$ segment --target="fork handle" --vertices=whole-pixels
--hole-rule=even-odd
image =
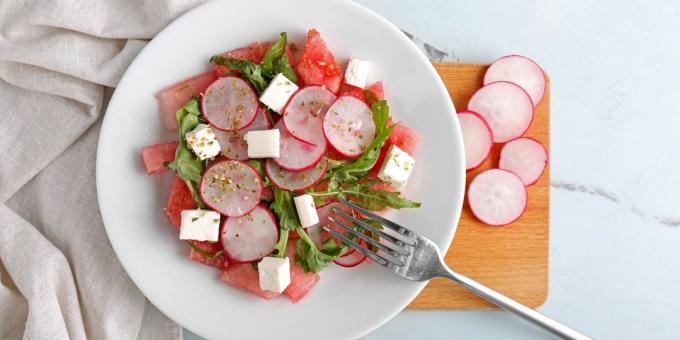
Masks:
[[[484,285],[465,276],[457,273],[446,267],[446,272],[440,276],[457,282],[475,294],[488,301],[534,324],[543,328],[564,339],[572,339],[585,340],[591,338],[561,323],[498,292],[485,286]]]

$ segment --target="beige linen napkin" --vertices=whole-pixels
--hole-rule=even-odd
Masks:
[[[95,165],[96,147],[103,111],[114,87],[131,61],[149,39],[175,18],[199,2],[172,0],[107,0],[89,1],[67,0],[2,0],[0,6],[0,185],[0,339],[154,339],[181,339],[181,329],[152,306],[129,279],[112,250],[104,230],[98,208],[95,185]]]

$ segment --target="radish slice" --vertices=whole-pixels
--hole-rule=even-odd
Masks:
[[[320,181],[328,168],[328,160],[323,157],[320,162],[310,169],[303,171],[294,172],[283,169],[270,159],[267,160],[265,164],[265,170],[267,175],[276,186],[282,189],[292,191],[300,191],[308,188]]]
[[[489,67],[485,74],[483,81],[484,85],[499,81],[507,81],[515,83],[524,89],[529,95],[532,101],[534,108],[540,102],[544,94],[546,86],[545,76],[543,71],[537,63],[530,59],[519,55],[509,55],[498,59]]]
[[[526,186],[534,184],[541,176],[546,166],[548,159],[548,155],[546,150],[540,142],[532,138],[527,137],[523,137],[511,141],[504,145],[500,153],[499,168],[508,170],[518,175]]]
[[[290,133],[294,137],[304,142],[314,145],[319,145],[320,139],[324,138],[322,130],[322,121],[325,114],[330,105],[335,101],[336,97],[333,93],[324,87],[320,86],[307,86],[296,92],[292,97],[284,110],[283,117],[285,127]]]
[[[262,182],[256,170],[247,164],[238,161],[226,160],[214,164],[205,171],[200,184],[200,192],[203,202],[211,208],[229,217],[237,217],[242,216],[252,211],[259,203],[262,191]]]
[[[371,110],[367,104],[353,96],[346,95],[340,97],[332,104],[323,120],[323,131],[326,138],[333,148],[343,155],[349,157],[356,157],[362,154],[362,153],[371,142],[375,136],[375,123],[373,122]]]
[[[230,159],[243,161],[248,159],[247,151],[248,147],[244,137],[248,131],[263,130],[269,129],[271,125],[269,121],[268,114],[264,108],[260,108],[254,122],[247,127],[243,129],[235,131],[224,131],[216,129],[213,129],[221,148],[221,154]]]
[[[465,153],[466,165],[467,170],[473,169],[481,165],[489,156],[493,142],[490,128],[484,119],[475,112],[464,112],[458,113],[458,119],[462,129]]]
[[[468,191],[468,202],[473,213],[478,219],[487,224],[497,226],[507,225],[515,221],[522,215],[526,208],[527,202],[527,195],[526,188],[520,178],[515,174],[509,171],[500,169],[489,169],[479,174],[471,181]]]
[[[326,143],[324,139],[321,139],[319,145],[314,146],[303,142],[295,138],[286,130],[282,119],[273,127],[280,130],[280,156],[274,160],[281,168],[292,171],[302,171],[307,170],[313,167],[320,161],[324,154],[326,149]]]
[[[222,245],[228,256],[232,259],[239,262],[249,262],[257,260],[271,253],[274,249],[279,237],[279,229],[275,221],[274,216],[270,210],[260,205],[258,205],[252,212],[241,217],[231,217],[225,220],[222,231]]]
[[[499,82],[491,83],[478,90],[471,98],[468,105],[468,110],[476,112],[484,118],[491,128],[494,143],[503,143],[523,135],[529,127],[533,119],[534,110],[533,105],[529,96],[520,86],[510,82],[501,81]]]
[[[202,104],[202,108],[203,114],[208,122],[219,130],[233,131],[245,128],[251,124],[256,117],[258,111],[259,105],[257,97],[254,91],[246,81],[237,77],[231,76],[218,79],[207,88],[203,97]]]
[[[347,253],[340,257],[334,260],[333,262],[343,267],[349,268],[354,267],[360,264],[366,260],[367,256],[359,252],[354,250],[354,248],[350,248]],[[368,248],[367,243],[363,240],[359,240],[359,243],[364,247]]]

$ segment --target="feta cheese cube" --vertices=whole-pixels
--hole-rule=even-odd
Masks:
[[[218,241],[220,225],[220,214],[211,210],[206,210],[196,209],[194,210],[183,210],[181,213],[181,221],[180,234],[179,238],[182,240],[186,240],[207,241],[214,242]]]
[[[258,263],[259,279],[259,283],[261,289],[280,293],[284,291],[286,287],[290,284],[290,265],[288,257],[283,258],[273,257],[265,257]]]
[[[212,129],[209,125],[203,124],[198,124],[194,130],[186,133],[185,137],[187,144],[200,160],[203,160],[214,157],[219,154],[221,150],[220,146]]]
[[[346,83],[363,89],[366,85],[368,77],[370,66],[369,62],[354,58],[349,61],[345,74],[345,81]]]
[[[273,79],[260,97],[260,101],[276,112],[280,114],[290,97],[298,90],[298,86],[281,73],[278,73]]]
[[[277,129],[268,130],[250,131],[246,133],[245,137],[248,147],[248,158],[262,158],[279,157],[280,151],[280,131]]]
[[[312,195],[307,194],[294,197],[294,201],[300,222],[303,228],[309,227],[318,223],[319,219]]]
[[[405,185],[415,165],[415,160],[410,155],[399,148],[395,145],[392,145],[388,150],[387,155],[383,163],[377,176],[382,180],[396,188],[397,190],[401,190]]]

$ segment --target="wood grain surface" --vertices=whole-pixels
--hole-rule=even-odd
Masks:
[[[492,227],[479,222],[472,214],[466,201],[464,205],[459,225],[452,244],[445,258],[449,266],[458,272],[482,283],[531,307],[540,306],[546,300],[548,289],[548,267],[550,176],[548,167],[538,182],[528,188],[528,208],[522,217],[515,223],[502,227]],[[494,307],[451,281],[440,279],[435,279],[429,283],[421,293],[407,308],[413,309],[485,309]],[[439,63],[435,67],[446,85],[458,112],[463,111],[473,93],[481,87],[483,75],[489,65],[482,65]],[[550,85],[548,80],[546,94],[536,109],[534,119],[527,135],[536,138],[549,150],[550,104]],[[490,158],[479,168],[467,174],[467,184],[479,172],[492,167],[497,167],[500,145],[495,145]]]

